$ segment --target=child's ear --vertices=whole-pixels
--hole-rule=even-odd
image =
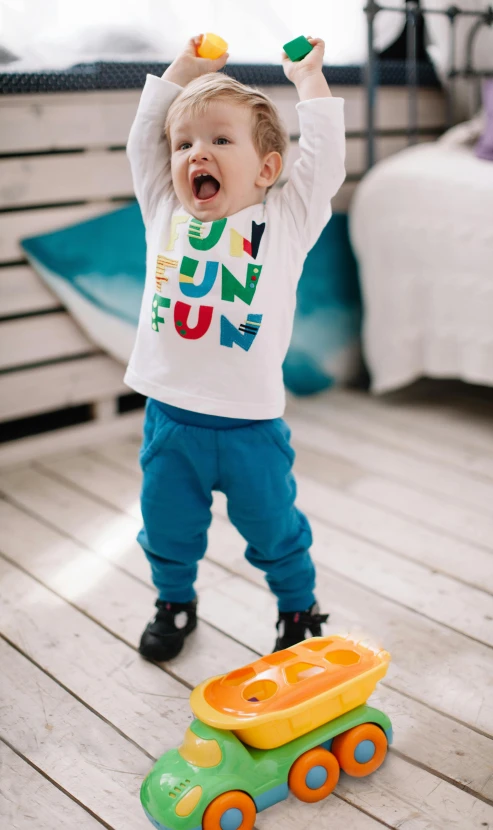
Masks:
[[[262,161],[261,168],[256,180],[255,184],[260,187],[271,187],[278,178],[282,170],[283,164],[281,155],[277,151],[273,151],[266,155]]]

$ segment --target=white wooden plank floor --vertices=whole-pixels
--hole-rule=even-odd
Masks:
[[[338,391],[307,400],[290,401],[287,416],[293,430],[300,505],[313,522],[320,602],[331,613],[330,630],[368,635],[393,653],[392,667],[374,698],[394,722],[395,743],[383,768],[367,780],[342,777],[334,795],[318,805],[302,805],[291,799],[257,816],[257,830],[375,830],[382,827],[412,830],[493,830],[493,401],[492,392],[454,384],[425,384],[379,401],[360,392]],[[138,795],[140,783],[155,758],[179,742],[190,718],[189,690],[207,676],[235,668],[272,648],[276,610],[261,576],[243,560],[243,540],[227,522],[223,496],[216,497],[209,549],[199,576],[201,624],[177,659],[162,667],[142,662],[136,649],[140,634],[152,612],[154,596],[146,562],[134,538],[139,527],[138,432],[130,438],[45,458],[0,471],[0,581],[3,603],[0,611],[2,720],[0,809],[1,827],[9,830],[107,827],[122,830],[150,827],[141,810]]]

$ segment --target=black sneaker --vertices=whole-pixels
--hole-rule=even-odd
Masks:
[[[326,622],[329,616],[328,614],[320,614],[318,603],[314,603],[310,608],[304,611],[296,612],[279,612],[279,618],[276,626],[278,634],[275,645],[274,652],[286,649],[310,637],[321,636],[322,634],[321,624]]]
[[[182,648],[186,636],[197,627],[197,598],[188,603],[174,603],[157,600],[155,604],[158,610],[153,621],[148,624],[142,635],[139,647],[140,654],[148,660],[159,662],[170,660],[178,655]]]

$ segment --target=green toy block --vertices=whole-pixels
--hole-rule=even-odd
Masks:
[[[313,47],[305,36],[301,36],[283,45],[283,49],[290,59],[291,61],[295,62],[301,60],[312,51]]]

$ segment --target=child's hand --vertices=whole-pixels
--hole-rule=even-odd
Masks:
[[[306,78],[311,76],[316,75],[322,71],[323,59],[325,46],[324,41],[319,38],[308,37],[307,40],[314,47],[308,55],[300,61],[291,61],[284,51],[282,54],[282,64],[286,77],[296,85]]]
[[[229,55],[227,52],[219,58],[214,60],[198,57],[196,51],[202,40],[202,34],[190,39],[185,49],[173,62],[163,75],[163,78],[184,87],[190,82],[196,78],[204,74],[217,71],[223,68],[227,62]]]

